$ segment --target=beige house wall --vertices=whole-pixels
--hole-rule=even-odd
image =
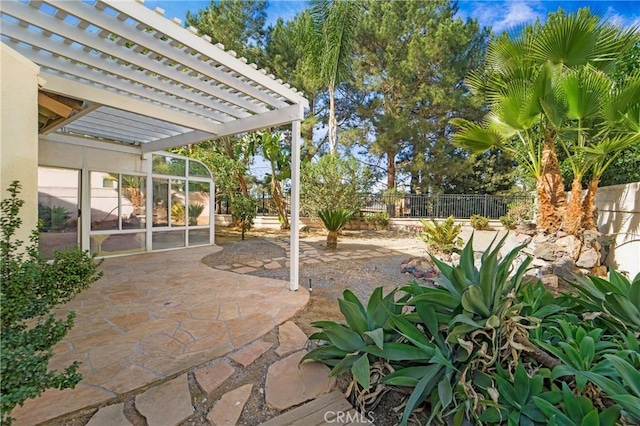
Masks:
[[[596,197],[596,204],[598,211],[598,228],[603,234],[610,235],[613,239],[614,247],[609,255],[608,264],[620,271],[628,273],[631,279],[640,272],[640,182],[599,188]]]
[[[20,213],[23,223],[16,238],[27,242],[31,232],[37,225],[37,195],[38,137],[38,98],[39,67],[3,43],[0,43],[0,86],[1,90],[0,103],[0,186],[1,199],[5,199],[8,195],[6,190],[13,180],[18,180],[22,186],[20,197],[25,203]]]

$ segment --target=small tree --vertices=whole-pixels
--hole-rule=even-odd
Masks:
[[[336,154],[327,154],[315,163],[310,162],[303,164],[301,172],[301,199],[302,209],[307,213],[315,215],[322,210],[334,210],[343,209],[358,212],[364,203],[364,196],[371,182],[372,176],[370,170],[364,168],[353,158],[342,159]]]
[[[27,399],[36,397],[49,388],[65,389],[74,387],[83,377],[77,371],[79,363],[75,362],[62,372],[47,370],[48,363],[53,355],[52,347],[63,339],[72,326],[75,313],[70,311],[64,319],[57,318],[52,311],[56,306],[71,300],[80,292],[99,279],[102,274],[97,272],[98,265],[89,254],[78,249],[65,252],[55,252],[53,261],[43,259],[38,250],[39,233],[33,232],[29,245],[24,246],[22,241],[15,239],[16,230],[23,224],[18,214],[25,201],[18,198],[20,184],[15,180],[8,188],[10,196],[0,203],[2,215],[0,219],[1,233],[0,249],[1,257],[0,309],[1,347],[0,371],[1,381],[1,419],[6,424],[12,424],[10,414],[17,404],[22,405]]]
[[[244,195],[237,195],[231,200],[232,216],[237,225],[241,228],[242,240],[245,240],[245,232],[249,230],[252,227],[254,218],[255,218],[258,206],[257,203],[253,197]]]

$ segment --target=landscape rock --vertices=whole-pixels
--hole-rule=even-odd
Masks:
[[[272,343],[266,342],[262,340],[259,340],[254,342],[234,353],[229,355],[232,360],[240,364],[245,367],[252,363],[270,349],[273,345]]]
[[[544,242],[546,243],[541,243],[537,245],[534,251],[534,256],[541,259],[549,261],[555,261],[558,257],[554,254],[556,249],[555,244],[548,242]]]
[[[557,258],[567,257],[573,260],[577,259],[580,253],[582,245],[581,241],[576,237],[572,235],[569,235],[564,237],[558,238],[555,243],[555,249],[554,253]]]
[[[583,249],[575,265],[581,268],[590,269],[598,265],[600,259],[600,255],[598,251],[594,248],[591,247],[584,250]]]
[[[566,279],[570,281],[575,281],[575,276],[581,276],[583,275],[572,260],[567,258],[562,258],[555,262],[552,266],[553,275],[556,275],[557,277]]]

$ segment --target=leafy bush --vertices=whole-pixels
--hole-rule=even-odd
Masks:
[[[520,200],[508,204],[508,210],[506,215],[500,217],[499,220],[504,227],[508,229],[514,229],[518,226],[528,223],[532,220],[533,216],[534,206],[532,201],[524,201]]]
[[[337,247],[338,232],[346,225],[353,215],[353,211],[342,209],[327,209],[318,211],[317,213],[319,217],[328,231],[327,242],[327,248],[332,249]]]
[[[640,276],[631,282],[614,271],[608,281],[590,276],[584,290],[555,298],[537,279],[524,276],[532,259],[515,262],[522,247],[517,247],[500,259],[499,254],[504,238],[483,252],[479,269],[475,264],[472,238],[463,249],[458,266],[451,266],[431,256],[441,274],[436,287],[423,286],[413,282],[392,291],[385,299],[377,288],[365,308],[350,291],[339,304],[347,324],[322,321],[313,324],[322,330],[311,337],[319,341],[319,347],[306,356],[332,366],[332,375],[349,372],[361,393],[380,394],[380,386],[409,388],[412,392],[406,401],[400,424],[405,426],[418,407],[425,405],[429,418],[419,419],[419,423],[445,423],[458,425],[467,421],[480,424],[567,425],[605,425],[640,422],[640,332],[636,324]],[[369,402],[373,395],[360,399]]]
[[[257,213],[258,205],[256,201],[253,197],[240,194],[235,196],[231,201],[231,211],[232,217],[236,223],[241,229],[242,237],[243,241],[245,238],[245,232],[249,230],[252,226]]]
[[[354,211],[359,211],[363,204],[365,195],[372,182],[372,175],[369,169],[365,168],[353,158],[342,159],[336,154],[328,154],[321,157],[318,162],[306,162],[302,164],[300,188],[301,205],[303,212],[314,215],[321,210],[329,210],[344,209]]]
[[[61,372],[47,370],[48,363],[53,355],[52,347],[63,339],[73,325],[75,313],[71,312],[61,319],[52,313],[53,308],[72,299],[80,292],[99,279],[102,274],[96,272],[98,266],[89,254],[78,249],[67,252],[55,252],[53,261],[46,261],[40,256],[37,246],[39,239],[37,231],[33,232],[30,244],[25,247],[23,242],[15,239],[16,230],[23,224],[18,212],[25,202],[18,198],[20,184],[15,180],[8,189],[10,197],[2,201],[0,222],[2,230],[2,238],[0,242],[1,262],[0,306],[1,314],[1,354],[0,371],[1,381],[0,404],[2,421],[7,424],[12,423],[10,415],[15,406],[40,395],[47,388],[72,388],[82,379],[78,371],[78,362],[74,363]]]
[[[498,217],[500,221],[503,226],[507,229],[511,230],[516,228],[516,221],[514,217],[508,214],[506,215]]]
[[[489,226],[489,220],[488,218],[481,215],[471,215],[470,220],[471,225],[474,229],[479,230],[484,230],[488,228]]]
[[[429,248],[437,253],[450,254],[458,251],[464,241],[459,236],[462,229],[462,224],[455,224],[455,218],[451,216],[439,223],[432,219],[430,222],[424,219],[419,219],[423,227],[423,232],[418,235],[427,245]]]
[[[171,210],[171,215],[172,221],[177,222],[175,223],[183,224],[185,223],[186,213],[185,205],[181,202],[177,202],[172,205]]]

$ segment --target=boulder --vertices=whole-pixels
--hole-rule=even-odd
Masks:
[[[563,278],[569,281],[575,281],[575,277],[583,275],[579,268],[578,269],[572,259],[566,258],[562,258],[557,261],[553,263],[552,268],[553,274],[560,278]]]
[[[576,236],[568,235],[557,239],[555,243],[555,249],[554,253],[557,258],[567,257],[573,260],[577,259],[580,253],[582,245],[581,241]]]
[[[594,267],[599,265],[600,261],[600,254],[594,247],[589,247],[582,251],[579,256],[578,260],[577,260],[575,265],[581,268],[590,269]]]
[[[556,261],[557,257],[555,253],[556,246],[552,243],[546,242],[537,245],[533,253],[536,258],[538,258],[549,261]]]

